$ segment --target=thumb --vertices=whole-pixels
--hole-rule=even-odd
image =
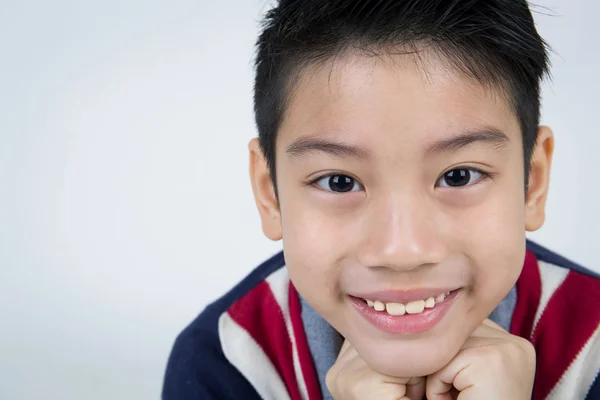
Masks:
[[[406,384],[406,396],[412,400],[421,400],[424,398],[426,389],[426,381],[425,377],[414,377],[409,380]]]
[[[356,353],[351,343],[346,339],[345,339],[336,359],[336,363],[339,362],[346,361],[350,360],[355,357]]]

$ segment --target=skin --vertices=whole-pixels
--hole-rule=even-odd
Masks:
[[[530,173],[529,188],[525,194],[523,154],[520,127],[506,97],[449,68],[447,63],[423,53],[424,66],[407,55],[368,57],[350,52],[334,60],[307,68],[300,76],[279,130],[276,145],[278,203],[257,138],[250,142],[250,176],[265,235],[274,241],[281,239],[291,280],[304,299],[345,338],[359,359],[379,375],[410,378],[432,375],[450,365],[515,283],[521,271],[525,254],[525,232],[539,229],[543,223],[554,141],[550,128],[540,126]],[[349,293],[447,287],[461,287],[460,295],[444,318],[429,332],[413,335],[384,333],[365,320],[350,303]],[[454,169],[471,169],[468,186],[448,187],[443,174]],[[350,192],[333,192],[328,178],[309,183],[328,174],[352,177]],[[477,132],[503,132],[506,140],[497,140]],[[297,145],[320,141],[316,149]],[[352,147],[342,149],[330,143]],[[466,140],[452,142],[459,136]]]
[[[346,339],[335,364],[326,375],[327,387],[335,400],[365,400],[375,398],[379,400],[421,400],[425,394],[427,400],[478,400],[482,399],[497,400],[531,400],[535,370],[535,352],[531,343],[524,339],[510,334],[487,318],[470,336],[450,363],[432,375],[425,377],[398,377],[381,374],[369,366]]]

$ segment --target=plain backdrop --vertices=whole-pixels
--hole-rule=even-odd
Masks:
[[[130,400],[159,398],[166,360],[176,335],[205,307],[263,260],[280,249],[281,244],[268,241],[262,234],[248,178],[247,142],[256,134],[252,113],[252,62],[259,18],[269,6],[264,0],[207,1],[77,0],[1,0],[0,13],[0,400],[42,399]],[[580,263],[600,272],[598,190],[600,64],[600,4],[593,0],[539,0],[536,16],[539,31],[553,47],[553,85],[545,84],[543,96],[543,123],[553,126],[557,143],[546,226],[530,237]]]

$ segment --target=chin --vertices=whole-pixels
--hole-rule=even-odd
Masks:
[[[456,355],[460,349],[460,345],[454,345],[446,338],[420,339],[405,340],[401,339],[380,340],[375,343],[358,343],[354,344],[358,353],[369,366],[376,371],[383,374],[396,377],[411,377],[426,376],[435,373],[447,365]]]

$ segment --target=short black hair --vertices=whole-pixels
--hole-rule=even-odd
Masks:
[[[540,113],[540,85],[544,77],[549,74],[548,46],[537,32],[527,0],[280,0],[266,13],[256,47],[254,94],[254,110],[261,149],[266,159],[276,195],[275,146],[277,133],[285,113],[295,80],[307,66],[332,59],[349,50],[360,50],[384,54],[399,48],[408,48],[417,51],[422,45],[434,51],[460,71],[488,86],[500,89],[506,94],[519,121],[522,134],[525,169],[525,186],[527,182],[531,157],[536,142]]]

